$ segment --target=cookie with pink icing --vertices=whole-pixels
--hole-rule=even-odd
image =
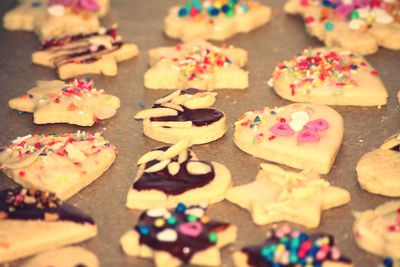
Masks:
[[[272,109],[267,107],[252,111],[247,112],[238,119],[235,124],[234,142],[240,149],[254,156],[300,169],[306,169],[310,168],[316,170],[320,173],[325,174],[329,172],[332,166],[340,147],[342,141],[344,128],[342,116],[331,108],[323,105],[297,103],[286,106]]]

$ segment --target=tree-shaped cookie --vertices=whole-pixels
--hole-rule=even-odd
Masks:
[[[183,139],[189,139],[192,144],[202,144],[211,142],[220,138],[226,133],[226,118],[224,113],[211,107],[214,103],[216,99],[216,93],[192,88],[184,90],[178,90],[162,98],[157,100],[151,109],[147,109],[140,111],[135,115],[135,119],[143,119],[143,130],[145,135],[153,139],[163,142],[173,144]]]
[[[224,40],[238,33],[247,33],[269,22],[271,18],[271,9],[257,1],[241,0],[226,0],[222,1],[212,0],[190,0],[184,5],[170,8],[164,22],[164,28],[166,35],[172,38],[180,39],[185,41],[194,40]]]
[[[156,207],[165,207],[170,208],[181,202],[188,204],[208,203],[209,204],[218,202],[224,200],[226,190],[231,187],[231,175],[228,169],[222,164],[212,161],[199,160],[194,153],[188,148],[189,142],[185,139],[172,146],[166,146],[155,149],[143,155],[137,162],[139,168],[134,182],[128,193],[126,204],[128,208],[145,209]]]
[[[242,150],[256,157],[283,164],[292,167],[302,169],[313,169],[323,174],[329,173],[342,142],[344,128],[342,116],[331,108],[326,106],[313,104],[299,103],[272,109],[266,107],[258,110],[250,111],[241,116],[235,124],[234,142]]]
[[[60,79],[66,79],[85,74],[103,74],[107,76],[113,76],[117,75],[118,69],[118,62],[128,60],[138,55],[139,51],[137,46],[134,44],[123,43],[121,36],[117,35],[117,28],[113,27],[107,30],[102,28],[95,32],[73,35],[68,35],[44,40],[39,51],[32,53],[32,59],[33,63],[47,67],[57,69]]]
[[[181,203],[173,210],[168,210],[164,208],[158,208],[147,210],[140,215],[139,220],[135,227],[131,230],[125,233],[120,240],[123,251],[130,256],[145,258],[153,258],[156,266],[159,267],[167,266],[174,267],[186,264],[206,266],[221,266],[221,262],[220,249],[236,240],[236,226],[230,223],[220,222],[212,220],[205,212],[205,206],[187,206]]]
[[[359,161],[356,168],[358,177],[358,181],[363,189],[371,193],[394,197],[400,197],[400,133],[397,133],[386,140],[381,146],[381,147],[365,154]]]
[[[290,60],[278,63],[273,73],[272,84],[276,93],[286,99],[297,102],[309,102],[318,104],[335,105],[376,106],[386,105],[388,94],[378,74],[363,57],[346,50],[335,48],[309,48],[304,50]]]
[[[115,115],[120,105],[120,100],[115,96],[106,94],[103,90],[97,90],[94,86],[93,82],[89,80],[80,80],[77,79],[66,82],[58,81],[59,80],[49,81],[37,81],[36,86],[28,91],[27,93],[9,101],[10,108],[25,112],[33,113],[34,123],[38,124],[57,123],[65,123],[74,124],[82,126],[91,126],[99,120],[107,119]]]
[[[400,2],[391,0],[349,0],[345,1],[327,0],[288,0],[284,8],[287,14],[297,14],[303,17],[306,28],[309,33],[324,42],[328,46],[337,46],[356,53],[365,54],[371,54],[376,52],[379,46],[389,49],[396,50],[400,50]]]
[[[64,203],[51,193],[34,189],[26,189],[18,188],[16,189],[8,189],[0,191],[0,263],[7,262],[59,247],[84,241],[97,235],[97,227],[92,218],[73,206]]]
[[[108,12],[109,6],[109,0],[20,0],[17,7],[6,13],[3,19],[4,28],[11,31],[34,31],[38,34],[40,38],[49,38],[64,35],[72,35],[97,31],[100,27],[99,16],[103,16]]]
[[[145,73],[144,80],[145,87],[151,89],[179,89],[194,88],[210,90],[217,89],[244,89],[248,87],[248,72],[241,68],[247,63],[247,53],[245,50],[231,46],[225,47],[217,47],[203,41],[194,41],[187,43],[179,44],[173,47],[161,47],[149,50],[149,60],[151,68]]]
[[[352,267],[353,265],[350,259],[342,255],[339,249],[335,244],[334,237],[328,234],[320,233],[309,234],[293,228],[285,224],[280,226],[276,229],[267,234],[268,237],[262,245],[256,246],[245,247],[238,251],[234,252],[233,257],[234,263],[236,267],[267,267],[271,266],[288,267],[296,266],[297,267],[315,266],[326,267]]]
[[[112,164],[116,157],[116,149],[106,140],[102,137],[101,133],[92,134],[78,131],[76,134],[59,134],[29,135],[15,139],[12,144],[6,147],[0,147],[0,169],[11,179],[25,187],[31,187],[47,191],[54,192],[61,199],[65,200],[75,194],[101,176]]]
[[[250,210],[253,222],[260,225],[286,221],[298,224],[310,228],[315,228],[319,226],[322,212],[326,210],[346,204],[350,201],[350,195],[348,191],[337,187],[332,186],[326,181],[320,178],[319,174],[314,171],[303,171],[299,173],[284,170],[275,165],[267,164],[261,164],[261,168],[255,180],[248,184],[234,187],[228,190],[226,196],[227,200],[236,204],[245,209]]]

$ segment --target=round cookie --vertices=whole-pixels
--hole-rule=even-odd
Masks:
[[[355,214],[356,219],[353,226],[353,232],[355,240],[359,247],[368,252],[383,257],[390,257],[394,259],[400,259],[400,201],[390,201],[392,202],[387,202],[373,210],[368,210],[363,212],[359,212]]]
[[[191,144],[202,144],[214,141],[222,137],[227,132],[226,123],[226,118],[224,113],[216,109],[210,108],[216,100],[216,93],[192,88],[184,90],[178,90],[162,98],[157,100],[151,109],[146,109],[139,112],[135,115],[135,119],[143,119],[143,130],[145,135],[153,139],[161,142],[173,144],[183,139],[189,139]]]
[[[387,139],[381,147],[365,154],[359,161],[356,168],[358,177],[358,182],[363,189],[371,193],[394,197],[400,197],[400,133],[399,133]]]
[[[379,106],[387,104],[388,93],[377,73],[363,57],[339,48],[311,48],[305,49],[291,60],[278,63],[273,73],[273,77],[270,81],[276,93],[285,99],[297,102],[307,102],[330,105]]]

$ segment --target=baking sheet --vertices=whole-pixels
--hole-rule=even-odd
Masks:
[[[136,171],[135,161],[144,153],[162,144],[143,136],[141,121],[134,121],[133,117],[140,109],[139,102],[143,100],[148,108],[155,100],[168,93],[168,91],[144,89],[142,76],[148,67],[147,49],[159,46],[173,45],[177,43],[163,35],[163,19],[168,7],[185,1],[152,0],[148,1],[128,0],[112,0],[112,10],[103,21],[103,25],[119,24],[121,33],[126,41],[138,44],[141,50],[138,58],[119,64],[118,77],[92,76],[98,89],[103,88],[121,99],[122,107],[114,118],[104,121],[91,128],[63,125],[34,125],[30,114],[21,115],[7,107],[7,101],[31,88],[38,79],[57,79],[55,71],[31,64],[31,54],[40,44],[33,33],[0,31],[0,118],[0,144],[5,145],[18,136],[24,136],[30,133],[60,133],[81,130],[100,131],[106,128],[105,136],[118,148],[119,153],[116,162],[103,176],[68,201],[93,216],[99,227],[98,237],[81,244],[97,254],[103,266],[153,266],[152,261],[129,257],[123,254],[119,246],[119,239],[124,232],[132,227],[138,218],[140,211],[125,209],[125,198]],[[306,34],[301,18],[286,15],[282,13],[283,0],[261,1],[273,7],[274,15],[271,23],[248,34],[235,36],[226,42],[245,49],[249,51],[249,62],[247,68],[250,73],[250,86],[246,91],[220,90],[215,106],[228,115],[228,132],[223,138],[210,144],[195,146],[194,150],[199,158],[218,161],[226,165],[232,171],[234,185],[246,184],[254,179],[262,160],[254,158],[238,149],[232,142],[233,123],[244,112],[264,106],[275,107],[291,103],[280,98],[266,84],[277,62],[290,58],[304,48],[311,46],[320,46],[320,42]],[[349,205],[327,211],[323,213],[320,227],[313,231],[324,231],[334,235],[339,246],[359,267],[376,266],[381,259],[360,250],[354,242],[351,231],[353,220],[352,212],[375,207],[393,198],[377,196],[361,190],[356,180],[355,165],[363,154],[378,146],[388,137],[400,130],[400,109],[395,96],[400,86],[400,53],[382,49],[377,53],[366,58],[379,72],[390,93],[388,105],[382,108],[334,107],[345,119],[345,134],[341,149],[330,174],[325,176],[333,185],[340,186],[350,191],[352,199]],[[262,242],[264,234],[270,226],[257,226],[253,224],[248,212],[225,201],[209,207],[209,212],[213,218],[236,223],[239,229],[237,243],[223,250],[223,266],[233,266],[229,253],[234,249]],[[14,0],[0,0],[0,16],[16,4]],[[5,174],[0,174],[0,190],[15,185]],[[23,260],[10,265],[18,266]]]

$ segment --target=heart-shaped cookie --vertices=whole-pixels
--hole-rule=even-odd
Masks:
[[[323,174],[328,173],[332,166],[337,154],[342,141],[344,128],[342,117],[336,111],[329,107],[323,105],[295,103],[284,107],[272,109],[268,108],[262,108],[258,110],[247,112],[235,123],[235,128],[234,141],[237,146],[244,151],[254,156],[296,168],[302,169],[311,168]]]

